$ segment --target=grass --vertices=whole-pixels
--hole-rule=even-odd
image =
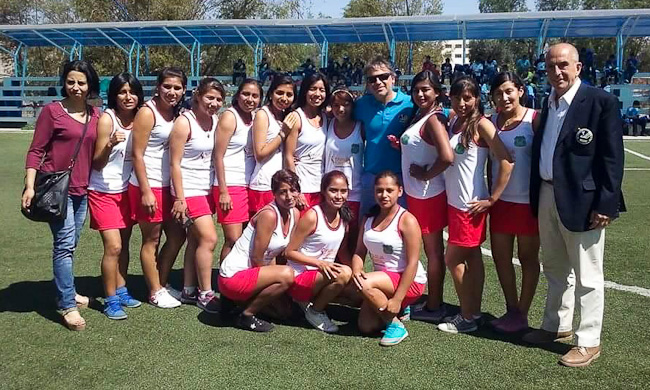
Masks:
[[[587,369],[568,369],[557,365],[557,357],[569,347],[559,343],[538,348],[522,345],[516,336],[507,338],[485,329],[470,335],[447,335],[424,323],[407,323],[410,337],[399,346],[388,348],[378,346],[378,339],[359,336],[354,325],[355,311],[334,307],[331,312],[334,319],[345,321],[340,335],[325,335],[302,325],[280,325],[270,334],[253,334],[235,329],[191,306],[170,310],[156,309],[148,305],[128,311],[129,320],[118,322],[106,320],[98,304],[82,312],[89,325],[85,332],[74,333],[64,329],[54,308],[51,278],[51,238],[47,225],[28,222],[18,211],[25,152],[31,136],[26,134],[0,134],[0,205],[5,212],[0,240],[0,348],[0,389],[22,389],[38,387],[42,389],[202,388],[263,389],[302,388],[352,388],[371,389],[394,388],[496,389],[633,388],[647,388],[650,378],[650,334],[644,325],[650,322],[650,298],[607,289],[603,339],[603,357]],[[650,248],[644,226],[650,218],[650,172],[627,171],[624,186],[629,211],[607,230],[605,272],[607,280],[650,288],[649,258]],[[99,263],[102,248],[99,234],[85,229],[76,256],[76,281],[79,292],[96,297],[102,296]],[[483,310],[496,316],[502,315],[504,304],[492,260],[486,257],[486,281]],[[138,232],[133,233],[129,286],[138,298],[144,299],[145,289],[137,256],[140,241]],[[539,326],[547,281],[542,277],[531,312],[532,326]],[[448,277],[445,292],[447,302],[457,303],[451,282]],[[175,269],[172,282],[180,285],[181,271]]]

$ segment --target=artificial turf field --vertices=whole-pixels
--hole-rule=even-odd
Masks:
[[[326,335],[302,324],[280,325],[270,334],[256,334],[239,330],[193,306],[162,310],[148,305],[128,310],[128,321],[111,321],[104,316],[98,303],[81,311],[88,324],[85,332],[72,332],[63,327],[55,310],[51,265],[51,236],[47,225],[29,222],[19,212],[25,153],[32,136],[28,134],[0,134],[0,205],[4,211],[0,240],[0,389],[129,389],[136,388],[205,389],[348,388],[491,389],[650,388],[650,297],[607,288],[602,357],[588,368],[572,369],[559,366],[556,359],[570,347],[560,342],[536,348],[522,344],[519,336],[504,337],[485,327],[471,334],[452,335],[439,332],[433,325],[412,321],[407,324],[410,336],[399,345],[389,348],[379,347],[377,338],[360,337],[355,327],[356,313],[352,309],[333,307],[330,313],[342,326],[339,335]],[[650,161],[626,153],[626,167],[638,169],[625,172],[624,189],[628,211],[607,230],[605,265],[605,279],[619,284],[650,289],[650,181]],[[103,296],[99,270],[102,246],[99,234],[86,228],[76,253],[75,273],[78,292],[93,297]],[[492,259],[485,256],[486,274],[483,310],[488,316],[500,316],[504,311],[504,303]],[[135,228],[131,246],[130,289],[137,299],[145,300],[146,291],[137,255],[140,241],[139,232]],[[538,327],[541,321],[546,284],[542,275],[531,311],[531,326]],[[626,141],[626,147],[650,156],[650,141]],[[444,299],[454,305],[458,302],[448,275]],[[178,287],[181,283],[180,260],[171,280]]]

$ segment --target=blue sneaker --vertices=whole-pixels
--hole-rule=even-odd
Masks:
[[[398,319],[403,322],[410,321],[411,317],[411,306],[406,306],[405,308],[401,310],[398,316]]]
[[[387,327],[381,340],[379,344],[383,346],[390,346],[399,344],[403,340],[409,335],[404,325],[400,322],[391,322]]]
[[[120,304],[125,307],[130,308],[135,308],[141,306],[142,303],[138,300],[134,299],[129,293],[125,285],[116,290],[116,294],[119,299]]]
[[[116,320],[121,320],[127,318],[127,314],[122,308],[120,302],[120,298],[117,296],[110,296],[105,299],[104,304],[104,308],[103,312],[109,319]]]

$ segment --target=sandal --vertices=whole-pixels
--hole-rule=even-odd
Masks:
[[[90,299],[88,297],[75,293],[75,298],[76,306],[80,308],[84,308],[88,306],[89,304]]]
[[[83,331],[86,327],[86,323],[84,319],[80,314],[78,310],[72,310],[63,315],[63,322],[67,328],[73,331]]]

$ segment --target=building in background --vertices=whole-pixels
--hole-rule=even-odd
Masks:
[[[443,59],[450,58],[452,65],[463,64],[463,49],[462,51],[463,44],[463,40],[451,40],[442,42],[443,46],[442,55]],[[469,44],[470,40],[466,40],[466,52],[465,63],[469,63],[469,53],[470,55]]]

